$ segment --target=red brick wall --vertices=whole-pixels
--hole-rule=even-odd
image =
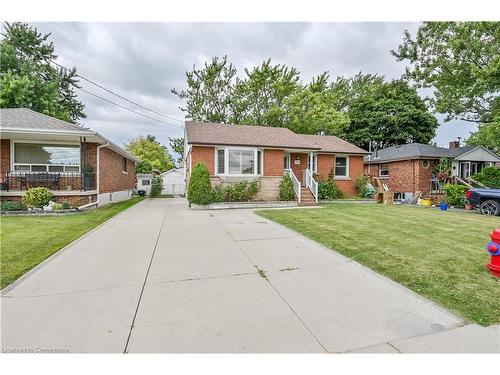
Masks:
[[[284,150],[265,149],[264,152],[264,176],[283,176],[284,170]]]
[[[135,188],[135,162],[127,158],[127,173],[122,172],[122,162],[123,156],[105,147],[100,149],[100,182],[99,180],[100,188],[100,193],[127,190]]]
[[[307,153],[291,153],[290,158],[290,162],[291,168],[297,179],[301,182],[302,182],[303,176],[303,171],[307,169],[307,165],[308,155]],[[295,164],[298,156],[300,159],[300,164]]]
[[[319,176],[319,180],[327,180],[332,172],[332,171],[334,164],[334,155],[328,154],[318,154],[317,159],[317,170]]]
[[[0,176],[5,176],[3,175],[10,171],[10,140],[8,139],[1,139],[0,146]]]
[[[387,185],[392,192],[413,192],[420,191],[425,194],[430,194],[430,180],[431,180],[434,161],[430,161],[428,169],[423,167],[423,160],[407,160],[403,161],[398,161],[387,163],[389,167],[389,178],[381,178],[381,181]],[[365,167],[366,173],[373,177],[378,177],[379,171],[379,165],[373,164]]]
[[[90,165],[94,174],[95,173],[97,172],[97,146],[100,144],[94,143],[86,143],[84,147],[82,144],[81,153],[81,164],[82,168],[85,165]]]
[[[215,147],[196,146],[192,146],[191,155],[191,167],[194,167],[198,163],[204,163],[207,168],[209,172],[210,176],[214,176],[215,172],[214,168],[215,156]]]
[[[430,194],[430,183],[432,176],[432,171],[437,161],[432,160],[428,160],[429,164],[427,168],[424,168],[423,163],[424,160],[417,160],[414,161],[416,169],[416,190],[418,190],[425,194]]]
[[[338,179],[335,180],[338,187],[347,197],[356,196],[358,193],[355,187],[355,182],[356,178],[364,173],[364,167],[363,156],[353,155],[349,155],[349,179],[344,180]]]

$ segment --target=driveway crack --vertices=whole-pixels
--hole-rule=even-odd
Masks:
[[[131,337],[132,331],[135,326],[135,322],[142,299],[142,298],[153,260],[159,241],[164,225],[166,219],[169,206],[167,206],[161,224],[153,249],[145,276],[142,286],[138,301],[136,307],[133,318],[127,338],[125,346],[123,353],[126,354],[128,349],[129,342]]]
[[[325,352],[329,352],[328,351],[315,334],[311,330],[299,315],[282,295],[271,282],[267,276],[264,270],[260,269],[258,265],[249,257],[239,244],[237,240],[235,240],[222,224],[216,219],[215,215],[209,214],[213,219],[224,231],[235,244],[242,253],[253,265],[257,269],[260,276],[264,278],[275,292],[282,300],[299,320],[305,328],[315,340],[324,350]]]

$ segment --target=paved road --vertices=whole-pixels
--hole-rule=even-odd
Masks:
[[[483,328],[473,325],[462,327],[461,319],[381,276],[289,230],[256,215],[250,210],[194,211],[187,209],[185,199],[146,200],[134,206],[74,243],[2,296],[2,350],[7,351],[14,349],[59,349],[74,352],[349,352],[498,351],[498,327]]]

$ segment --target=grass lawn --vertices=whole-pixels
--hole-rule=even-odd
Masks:
[[[404,206],[369,204],[331,204],[318,209],[296,209],[259,211],[258,214],[282,224],[380,273],[453,311],[467,320],[476,322],[482,325],[490,325],[500,322],[500,280],[489,274],[485,266],[491,259],[485,249],[486,243],[490,241],[489,233],[496,227],[500,227],[500,218],[480,215]]]
[[[71,242],[115,215],[143,199],[139,197],[134,197],[129,200],[107,205],[101,208],[66,216],[4,216],[0,218],[1,264],[1,285],[2,289],[47,258]]]

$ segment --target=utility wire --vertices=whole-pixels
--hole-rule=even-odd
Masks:
[[[103,90],[124,100],[141,108],[151,112],[168,119],[180,122],[180,123],[184,123],[184,121],[179,119],[174,118],[170,116],[165,115],[161,113],[146,107],[136,102],[122,96],[122,95],[118,94],[107,88],[77,73],[75,75],[80,78],[98,87]],[[59,67],[67,71],[70,70],[69,69],[58,63],[52,60],[49,61]],[[88,93],[95,96],[99,98],[107,101],[110,103],[117,105],[117,104],[108,100],[102,98],[89,92]],[[128,109],[122,106],[121,106],[123,109]],[[156,118],[155,121],[159,121]],[[138,113],[137,111],[133,113]]]
[[[117,103],[102,97],[96,94],[79,87],[76,87],[81,91],[93,96],[97,98],[119,107],[133,113],[144,117],[154,121],[157,122],[172,126],[177,126],[183,128],[183,125],[179,125],[171,123],[168,123],[164,121],[154,118],[140,112],[138,112],[127,107],[121,105]]]

